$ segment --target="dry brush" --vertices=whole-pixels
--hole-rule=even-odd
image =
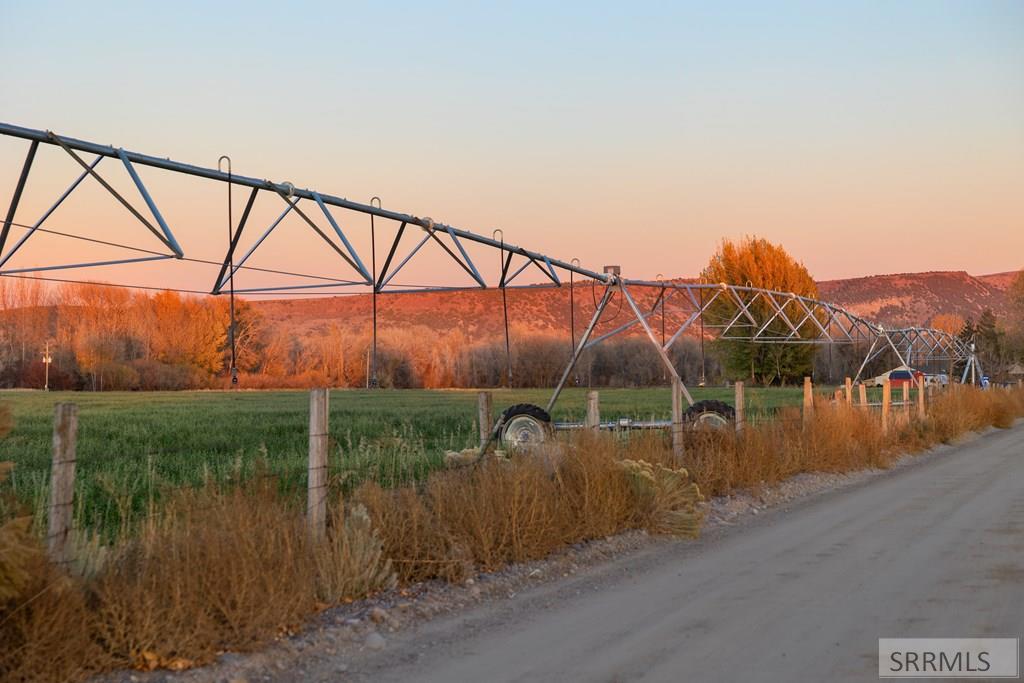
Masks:
[[[901,419],[884,433],[876,414],[841,404],[818,405],[806,425],[794,415],[741,431],[696,431],[688,434],[684,462],[676,462],[663,436],[643,435],[627,440],[587,433],[576,435],[542,457],[493,458],[475,466],[436,472],[419,485],[386,489],[375,483],[363,484],[348,501],[333,500],[326,537],[315,542],[306,531],[301,507],[266,475],[239,485],[209,485],[177,492],[162,508],[154,509],[138,531],[107,546],[82,541],[75,566],[61,569],[48,561],[41,540],[29,530],[28,517],[9,500],[0,502],[0,681],[77,680],[95,672],[115,668],[182,668],[211,661],[220,651],[253,648],[296,628],[316,610],[395,586],[428,579],[461,580],[473,572],[495,570],[509,563],[541,558],[566,545],[635,528],[677,535],[696,535],[702,518],[701,494],[716,495],[777,482],[804,471],[841,472],[888,465],[895,457],[990,426],[1007,427],[1024,414],[1024,391],[951,389],[935,397],[926,420]]]

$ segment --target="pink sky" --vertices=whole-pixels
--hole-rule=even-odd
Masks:
[[[495,15],[463,8],[382,15],[364,8],[345,25],[386,26],[396,51],[381,46],[379,31],[331,36],[305,22],[284,33],[279,21],[208,12],[187,3],[173,10],[131,7],[105,17],[70,4],[51,9],[55,24],[35,22],[27,8],[6,8],[0,26],[0,55],[21,65],[0,74],[0,120],[207,166],[229,153],[238,173],[280,180],[361,201],[380,195],[385,206],[485,234],[499,226],[510,242],[594,268],[616,262],[629,277],[694,276],[722,238],[756,234],[782,244],[819,279],[926,270],[1008,271],[1024,267],[1024,11],[1019,3],[920,4],[854,9],[792,6],[769,17],[757,4],[713,11],[704,7],[566,10],[538,28],[528,7]],[[143,176],[188,256],[221,259],[226,242],[224,187],[144,169]],[[155,241],[106,195],[85,186],[46,223],[51,228],[151,247]],[[298,218],[290,218],[250,263],[344,277],[348,270],[318,244]],[[208,290],[216,269],[178,264],[67,272],[66,276]],[[77,172],[62,152],[51,147],[41,152],[16,220],[31,224]],[[16,267],[118,257],[120,253],[38,235],[7,266]],[[408,271],[407,282],[466,284],[465,275],[437,252]],[[0,192],[10,196],[28,144],[0,137]],[[337,215],[369,262],[367,217]],[[105,160],[98,169],[143,208],[117,162]],[[280,207],[265,198],[248,230],[253,238]],[[124,41],[81,41],[93,26],[125,35]],[[269,283],[247,274],[243,286]],[[380,225],[381,243],[394,228]],[[334,9],[318,8],[328,24]]]

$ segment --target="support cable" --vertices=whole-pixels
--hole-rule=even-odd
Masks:
[[[377,365],[377,351],[378,345],[377,336],[378,332],[377,327],[377,297],[378,291],[377,280],[374,213],[370,213],[371,233],[371,261],[372,277],[374,285],[371,293],[372,301],[372,345],[371,368],[370,376],[368,379],[369,388],[378,388]],[[374,199],[377,203],[377,208],[381,208],[381,199],[376,196],[370,199],[370,205],[374,206]]]
[[[700,337],[701,371],[701,381],[700,386],[706,386],[706,370],[705,347],[704,312],[703,294],[704,288],[698,288],[700,300],[699,307]]]
[[[25,275],[19,274],[6,274],[0,273],[0,277],[12,278],[57,283],[89,285],[127,289],[134,289],[147,291],[172,292],[187,294],[192,294],[208,296],[210,292],[203,290],[177,288],[162,286],[163,287],[140,285],[136,285],[109,283],[75,279]]]
[[[39,227],[35,231],[101,245],[113,247],[150,255],[165,256],[163,253],[135,246],[93,238],[61,231]],[[318,275],[245,265],[238,265],[235,270],[247,270],[264,273],[321,280],[335,283],[354,284],[363,284],[359,281],[342,279]],[[186,256],[175,260],[185,262],[207,265],[220,266],[224,264],[216,261]],[[31,230],[32,226],[20,223],[12,222],[12,226]],[[402,284],[399,286],[415,286]],[[425,287],[428,285],[416,285]]]
[[[506,380],[508,388],[512,386],[513,373],[512,366],[510,346],[509,321],[508,312],[505,276],[507,272],[507,265],[504,252],[505,250],[504,246],[503,231],[496,229],[491,236],[500,235],[494,239],[500,239],[499,254],[499,262],[502,271],[502,275],[499,285],[501,290],[504,324],[504,328],[506,355]]]
[[[233,280],[234,272],[233,255],[231,247],[234,235],[232,192],[232,173],[230,156],[222,156],[218,161],[218,171],[222,161],[227,160],[227,233],[229,249],[228,264],[229,292],[229,319],[230,373],[232,387],[238,386],[238,377],[236,343],[235,291]]]

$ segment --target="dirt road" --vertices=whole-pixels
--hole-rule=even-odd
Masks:
[[[670,544],[604,569],[600,575],[579,577],[540,587],[497,606],[435,621],[389,642],[388,649],[358,664],[358,679],[396,681],[720,681],[877,680],[877,638],[882,637],[1024,636],[1024,427],[1011,430],[991,433],[963,446],[928,456],[925,461],[862,485],[830,494],[692,544]]]

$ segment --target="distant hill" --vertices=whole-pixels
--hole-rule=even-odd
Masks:
[[[925,325],[940,313],[953,313],[976,321],[984,309],[991,308],[1000,318],[1008,313],[1007,291],[1016,272],[974,276],[962,271],[938,271],[934,272],[879,275],[860,278],[819,282],[819,291],[822,298],[839,304],[857,314],[888,325]]]
[[[985,308],[991,308],[999,317],[1008,313],[1007,290],[1014,276],[1014,272],[975,276],[962,271],[946,271],[881,275],[819,282],[820,298],[840,305],[860,315],[887,325],[925,325],[938,313],[953,313],[976,320]],[[503,320],[500,290],[459,292],[433,292],[378,296],[378,320],[380,330],[416,330],[418,334],[445,334],[457,329],[469,340],[481,341],[502,336]],[[352,333],[364,333],[369,329],[371,306],[370,295],[315,299],[254,301],[253,306],[262,313],[269,326],[285,329],[297,336],[316,336],[335,326]],[[510,325],[517,334],[569,335],[569,292],[565,287],[508,290]],[[581,332],[594,308],[594,293],[589,285],[577,286],[575,291],[577,336]],[[601,329],[606,330],[628,319],[628,312],[613,305]],[[633,333],[642,333],[638,325]]]

